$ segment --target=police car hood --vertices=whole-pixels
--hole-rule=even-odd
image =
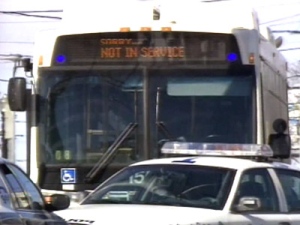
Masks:
[[[134,225],[169,225],[205,223],[223,222],[217,219],[222,217],[223,212],[219,210],[185,207],[172,206],[142,205],[106,204],[96,205],[90,204],[92,205],[81,205],[61,211],[54,212],[72,224],[104,225],[115,225],[119,224]]]

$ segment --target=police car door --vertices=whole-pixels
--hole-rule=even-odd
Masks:
[[[20,216],[15,210],[13,206],[13,201],[12,196],[3,179],[3,173],[0,173],[0,224],[6,225],[7,224],[23,225],[23,222]]]
[[[279,206],[279,201],[278,194],[275,188],[273,181],[269,172],[266,168],[256,168],[244,171],[241,177],[231,208],[231,213],[229,217],[230,224],[244,224],[251,225],[249,224],[270,225],[277,225],[284,224],[289,225],[289,219],[286,213],[282,213]],[[241,198],[254,198],[259,199],[258,203],[260,203],[260,207],[254,210],[249,207],[241,207]]]
[[[2,171],[6,180],[12,191],[15,200],[14,205],[17,211],[20,215],[26,225],[41,225],[45,224],[61,225],[65,225],[65,222],[59,219],[52,213],[47,212],[44,208],[44,202],[43,197],[37,187],[33,183],[26,175],[23,171],[16,166],[12,164],[8,164],[2,166]]]
[[[282,168],[278,168],[274,170],[278,176],[279,179],[285,196],[288,210],[288,217],[290,218],[290,222],[289,225],[299,225],[300,223],[300,172]]]

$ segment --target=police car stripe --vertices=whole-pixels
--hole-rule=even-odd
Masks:
[[[68,219],[70,220],[65,220],[67,221],[69,225],[89,225],[94,223],[96,221],[90,220],[74,219]]]

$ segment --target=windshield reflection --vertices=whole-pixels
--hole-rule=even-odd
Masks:
[[[215,209],[222,209],[224,206],[233,182],[235,171],[224,168],[218,168],[202,166],[182,165],[153,165],[135,166],[126,168],[106,182],[101,185],[80,204],[139,204],[162,205],[182,206]]]

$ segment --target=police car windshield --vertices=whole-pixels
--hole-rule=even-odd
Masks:
[[[204,166],[186,165],[159,165],[148,165],[128,167],[106,182],[101,185],[80,204],[136,204],[159,205],[164,205],[181,206],[215,209],[222,209],[227,199],[235,174],[235,170],[230,169]]]

